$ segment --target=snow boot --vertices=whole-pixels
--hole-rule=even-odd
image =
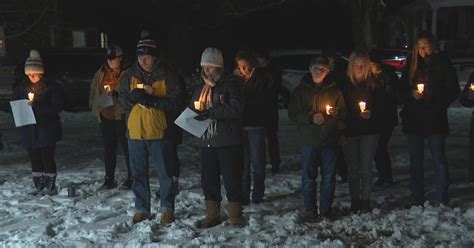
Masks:
[[[44,178],[45,189],[43,191],[44,194],[49,195],[54,195],[58,194],[58,192],[55,184],[56,178],[56,176],[51,176],[45,175]]]
[[[104,182],[102,186],[97,189],[100,190],[106,190],[116,188],[117,186],[116,182],[115,182],[113,177],[110,177],[106,176],[104,180]]]
[[[168,225],[172,223],[173,221],[174,223],[174,217],[173,213],[169,212],[163,212],[161,215],[161,224],[164,225]]]
[[[45,187],[45,179],[43,175],[39,176],[34,176],[32,177],[33,179],[34,190],[28,194],[32,195],[36,195],[35,196],[39,194]]]
[[[207,216],[203,219],[199,221],[198,220],[197,227],[200,228],[208,228],[213,227],[219,224],[220,224],[221,220],[220,215],[220,202],[210,200],[206,200],[205,203],[205,207],[207,212]]]
[[[239,202],[229,202],[227,206],[227,212],[228,210],[229,217],[231,224],[235,227],[244,227],[246,224],[246,222],[242,214],[242,204]]]
[[[150,219],[151,219],[151,215],[148,213],[137,213],[133,216],[132,220],[133,224],[136,224],[145,220]]]

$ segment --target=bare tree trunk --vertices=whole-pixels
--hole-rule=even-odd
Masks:
[[[356,48],[368,50],[374,46],[376,41],[375,37],[377,37],[377,26],[380,22],[382,17],[383,9],[384,4],[382,0],[351,0],[350,3],[352,11],[352,23],[353,37],[354,43]]]

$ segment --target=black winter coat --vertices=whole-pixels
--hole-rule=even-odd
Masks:
[[[345,128],[343,132],[344,136],[357,136],[377,134],[379,133],[381,129],[380,114],[383,109],[384,105],[382,101],[383,97],[383,91],[381,87],[376,88],[372,90],[367,87],[359,87],[355,86],[347,79],[342,89],[346,106],[347,112],[345,123]],[[366,102],[366,109],[371,111],[371,117],[367,119],[362,118],[360,114],[359,102],[363,101]]]
[[[27,149],[34,149],[53,145],[57,142],[62,139],[62,128],[59,113],[63,110],[64,104],[64,97],[62,88],[57,84],[43,79],[34,85],[28,78],[15,87],[12,100],[28,99],[28,93],[31,92],[35,93],[34,100],[32,106],[36,121],[36,124],[28,125],[20,127],[21,131],[22,143]]]
[[[402,98],[404,101],[404,106],[400,112],[400,116],[402,121],[402,131],[407,134],[416,135],[449,134],[447,110],[451,103],[456,100],[460,92],[459,84],[456,72],[449,58],[444,54],[440,52],[431,55],[423,59],[420,58],[419,70],[415,73],[416,76],[412,83],[408,81],[408,73],[404,73],[402,80]],[[414,99],[411,94],[415,90],[418,83],[424,83],[424,96],[419,100]]]
[[[394,70],[383,65],[382,66],[382,71],[379,75],[375,77],[377,81],[378,87],[381,87],[380,96],[381,98],[379,102],[382,105],[378,108],[382,111],[379,111],[379,117],[382,129],[387,128],[392,128],[398,124],[398,109],[397,107],[399,102],[398,97],[400,89],[400,82],[397,75]]]
[[[243,125],[246,127],[264,127],[269,126],[272,120],[271,115],[272,103],[274,96],[274,92],[269,89],[272,83],[271,77],[261,69],[256,69],[254,73],[251,78],[247,81],[242,83],[243,97],[243,101],[244,105],[243,110]]]
[[[474,84],[474,72],[472,72],[469,79],[462,92],[460,96],[459,100],[462,105],[466,107],[470,107],[474,106],[474,90],[470,90],[470,85],[473,84]],[[471,97],[468,96],[472,95],[471,96]]]
[[[241,87],[243,80],[239,77],[231,75],[224,75],[216,82],[216,86],[212,88],[212,106],[209,110],[210,118],[217,121],[217,132],[210,140],[201,139],[201,146],[214,147],[222,147],[242,144],[243,131],[242,120],[242,96]],[[190,103],[188,107],[196,111],[197,111],[194,107],[194,102],[198,101],[204,84],[203,80],[201,78],[201,84],[195,89]]]

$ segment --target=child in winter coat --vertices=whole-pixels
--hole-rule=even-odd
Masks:
[[[26,147],[32,168],[32,176],[35,190],[30,193],[34,195],[43,194],[53,195],[57,194],[57,189],[55,184],[57,172],[55,157],[56,143],[62,139],[62,129],[59,114],[63,109],[64,103],[63,95],[59,85],[55,83],[47,81],[43,76],[44,70],[42,61],[39,53],[35,50],[30,50],[30,56],[26,59],[24,72],[28,76],[24,81],[18,84],[15,88],[12,100],[28,99],[33,111],[37,123],[20,127],[22,138],[22,143]]]

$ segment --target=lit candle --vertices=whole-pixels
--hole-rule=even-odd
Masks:
[[[470,86],[470,90],[473,90],[474,92],[474,83],[471,83]]]
[[[33,101],[34,97],[34,93],[30,92],[29,94],[28,92],[28,97],[29,101]]]
[[[331,111],[333,107],[332,107],[329,105],[327,105],[326,108],[326,113],[327,115],[331,115]]]
[[[110,85],[104,85],[104,89],[108,92],[110,92]]]
[[[422,94],[424,90],[424,84],[417,84],[417,88],[419,93]]]
[[[136,87],[136,88],[141,89],[145,88],[144,87],[144,84],[140,83],[141,84],[137,84]]]
[[[194,106],[196,110],[200,110],[201,109],[201,105],[200,101],[195,101],[194,104]]]
[[[361,112],[364,112],[366,108],[366,102],[362,101],[360,102],[359,103],[359,107]]]

